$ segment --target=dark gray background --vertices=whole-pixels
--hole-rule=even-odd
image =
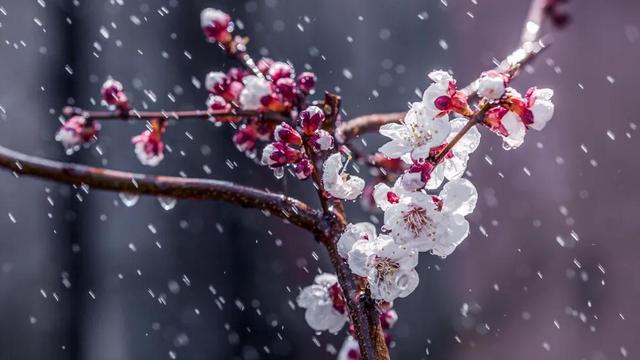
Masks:
[[[542,133],[530,132],[525,145],[514,151],[502,151],[499,138],[483,130],[483,144],[471,159],[469,170],[480,193],[479,205],[470,219],[472,234],[446,261],[422,254],[419,269],[422,283],[411,297],[396,302],[400,320],[394,332],[399,344],[392,352],[397,359],[613,359],[638,358],[640,267],[637,137],[637,114],[640,53],[640,3],[633,0],[575,0],[572,9],[574,24],[556,36],[556,43],[535,65],[533,74],[523,74],[514,85],[522,91],[534,84],[555,89],[556,116]],[[198,13],[206,6],[216,6],[241,19],[252,40],[251,53],[291,60],[300,72],[307,63],[320,76],[318,90],[340,91],[348,115],[402,110],[426,84],[426,73],[435,68],[450,68],[464,84],[515,47],[529,1],[449,0],[447,7],[438,1],[360,0],[158,1],[110,0],[45,0],[0,0],[0,71],[0,144],[32,154],[125,170],[226,179],[299,196],[315,204],[311,187],[293,180],[279,181],[236,151],[230,141],[231,129],[193,120],[170,128],[166,140],[172,151],[158,169],[145,169],[136,161],[129,138],[142,130],[142,124],[105,124],[98,146],[68,158],[53,140],[59,110],[69,102],[95,109],[101,82],[110,74],[124,83],[136,108],[166,109],[202,107],[207,94],[192,85],[192,77],[202,80],[206,72],[235,64],[201,38]],[[0,172],[0,359],[165,359],[173,354],[180,359],[325,359],[329,343],[339,349],[343,336],[316,336],[304,322],[302,310],[291,308],[299,287],[309,284],[318,268],[331,270],[323,251],[306,233],[256,212],[218,203],[181,201],[169,212],[162,210],[155,198],[142,198],[135,207],[125,208],[114,193],[91,192]],[[348,211],[354,222],[369,218],[353,204]],[[144,89],[154,92],[157,102],[144,95]],[[109,40],[99,33],[102,26],[108,29]],[[343,68],[354,74],[352,80],[343,76]],[[382,140],[371,135],[372,148]],[[459,310],[467,303],[467,318]],[[238,163],[232,170],[225,161]],[[175,105],[166,94],[175,94]]]

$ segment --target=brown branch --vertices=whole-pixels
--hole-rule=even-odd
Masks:
[[[23,154],[0,146],[0,167],[11,170],[16,175],[27,175],[68,184],[83,185],[98,189],[139,194],[170,197],[180,199],[217,200],[241,206],[247,208],[253,208],[267,211],[317,235],[325,235],[326,226],[319,213],[301,201],[280,194],[276,194],[249,187],[242,186],[229,182],[216,180],[147,175],[118,171],[75,164],[53,161]]]
[[[480,109],[473,113],[473,114],[467,123],[463,127],[445,147],[443,150],[442,150],[431,160],[433,164],[439,164],[443,160],[446,155],[464,136],[464,135],[476,125],[482,121],[486,112],[493,107],[492,104],[487,102]]]
[[[212,117],[235,117],[239,118],[246,117],[258,117],[262,120],[280,123],[290,121],[289,117],[279,113],[273,112],[264,112],[240,110],[224,111],[200,110],[170,111],[143,111],[131,110],[125,113],[118,111],[87,111],[80,108],[72,107],[65,107],[62,112],[65,117],[70,117],[75,115],[79,115],[91,120],[98,120],[102,121],[115,120],[141,120],[164,119],[184,120],[185,119],[208,119]]]

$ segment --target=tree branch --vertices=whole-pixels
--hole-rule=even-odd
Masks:
[[[318,212],[299,200],[280,194],[276,194],[249,187],[242,186],[229,182],[216,180],[147,175],[118,171],[75,164],[53,161],[20,153],[0,146],[0,167],[12,170],[16,176],[21,175],[27,175],[69,184],[84,185],[98,189],[139,194],[170,197],[180,199],[216,200],[238,205],[247,208],[253,208],[269,212],[317,235],[325,235],[326,225]]]
[[[200,110],[170,111],[144,111],[130,110],[125,113],[118,111],[87,111],[80,108],[72,107],[65,107],[62,112],[64,116],[69,117],[76,115],[82,116],[90,120],[98,120],[102,121],[117,120],[137,120],[170,119],[180,120],[191,119],[208,119],[212,117],[235,117],[239,118],[246,117],[258,117],[262,120],[269,121],[277,123],[290,121],[290,117],[274,112],[264,112],[240,110],[224,111]]]

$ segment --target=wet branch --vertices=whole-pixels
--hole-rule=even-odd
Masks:
[[[319,212],[299,200],[280,194],[276,194],[224,181],[204,179],[158,176],[125,172],[49,160],[23,154],[0,146],[0,167],[10,170],[17,176],[24,175],[36,177],[63,183],[78,185],[84,185],[97,189],[155,196],[164,196],[179,199],[214,200],[226,202],[247,208],[253,208],[266,211],[304,229],[308,230],[315,234],[324,236],[326,228]]]
[[[200,110],[170,111],[144,111],[130,110],[124,113],[120,111],[89,111],[74,107],[65,107],[62,112],[65,117],[70,117],[76,115],[82,116],[90,120],[98,120],[102,121],[119,120],[123,121],[132,120],[145,120],[160,119],[175,120],[198,119],[207,120],[213,117],[228,118],[238,121],[242,118],[252,117],[260,120],[273,122],[277,123],[290,121],[290,117],[274,112],[264,112],[240,110],[224,111]]]

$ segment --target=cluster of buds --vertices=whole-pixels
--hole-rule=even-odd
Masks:
[[[313,73],[305,72],[296,77],[294,69],[290,64],[283,62],[275,62],[271,59],[263,58],[258,63],[262,76],[257,76],[245,70],[234,68],[230,69],[226,74],[222,72],[211,72],[206,76],[205,85],[211,95],[207,102],[208,107],[213,113],[229,111],[233,108],[252,111],[269,111],[283,113],[289,113],[293,110],[304,106],[305,97],[313,92],[316,81],[316,77]]]
[[[306,149],[319,153],[333,149],[334,145],[333,135],[320,128],[325,119],[325,114],[321,109],[315,106],[311,106],[299,113],[299,131],[292,126],[284,122],[277,126],[274,131],[274,137],[275,141],[265,147],[262,156],[262,163],[272,168],[281,168],[289,165],[293,165],[296,177],[302,180],[307,179],[313,171],[313,163],[311,160],[311,154],[307,154]]]
[[[112,79],[108,79],[103,85],[101,89],[101,93],[103,101],[109,106],[114,108],[124,114],[126,114],[130,109],[127,96],[124,91],[122,83]]]
[[[136,155],[141,163],[146,166],[155,167],[164,159],[164,153],[165,145],[162,140],[162,135],[166,129],[166,120],[155,119],[150,122],[147,130],[132,138],[131,140],[134,145]]]
[[[201,26],[207,41],[214,43],[229,43],[232,39],[231,32],[233,31],[234,25],[229,15],[219,10],[211,8],[206,8],[201,13]]]

